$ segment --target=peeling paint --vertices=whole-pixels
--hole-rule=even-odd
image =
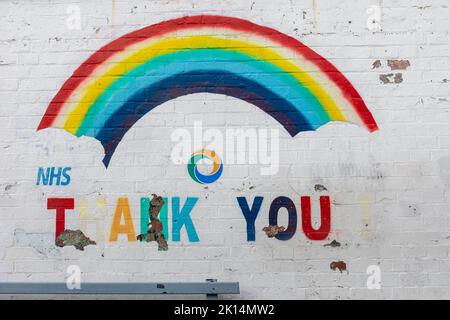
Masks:
[[[162,197],[155,194],[152,194],[153,198],[150,202],[150,206],[149,210],[150,216],[149,231],[145,234],[141,234],[137,236],[137,240],[149,242],[154,241],[158,242],[158,251],[168,251],[168,245],[163,232],[163,226],[162,222],[158,218],[160,211],[165,203]]]
[[[339,241],[334,240],[333,241],[329,243],[324,245],[324,247],[340,247],[341,245],[341,243],[337,242]]]
[[[394,83],[398,84],[399,83],[403,82],[403,78],[401,73],[397,73],[393,74],[394,73],[390,73],[388,74],[381,74],[379,77],[383,84]]]
[[[391,70],[406,70],[410,65],[410,64],[409,60],[388,60],[387,63]]]
[[[268,226],[263,228],[262,231],[264,231],[269,238],[273,238],[274,237],[279,233],[285,231],[285,227],[281,226],[274,225],[270,225]]]
[[[66,229],[56,238],[55,242],[56,246],[61,247],[69,246],[73,246],[78,250],[84,251],[84,247],[88,246],[89,245],[96,245],[96,242],[85,236],[83,232],[80,230],[74,230]]]
[[[348,272],[347,267],[345,262],[343,261],[332,261],[330,265],[330,269],[333,269],[331,270],[336,271],[337,268],[340,272],[341,274],[343,271],[347,271],[348,274]]]

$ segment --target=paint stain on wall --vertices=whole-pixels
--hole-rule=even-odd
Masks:
[[[410,64],[409,60],[388,60],[387,63],[391,70],[406,70],[410,65]]]
[[[372,218],[372,207],[371,207],[374,201],[373,197],[369,195],[361,195],[359,199],[360,205],[361,218],[363,226],[361,230],[360,231],[360,237],[364,240],[373,240],[374,238],[374,232],[372,226],[373,223]]]
[[[279,233],[285,231],[285,227],[281,226],[274,225],[270,225],[268,226],[263,228],[262,231],[264,231],[269,238],[273,238],[274,237]]]
[[[312,0],[312,4],[313,20],[313,24],[314,30],[317,26],[317,5],[316,0]]]
[[[113,34],[115,33],[116,19],[116,0],[111,0],[111,26]]]
[[[374,61],[372,65],[372,69],[376,69],[381,67],[381,61],[379,60],[375,60],[377,61]]]
[[[41,254],[48,258],[55,257],[60,255],[60,250],[55,247],[54,240],[54,234],[50,233],[28,233],[21,229],[15,229],[14,234],[15,244],[20,247],[31,247]]]
[[[341,243],[337,242],[339,241],[334,240],[329,243],[324,245],[324,247],[340,247],[341,245]]]
[[[154,241],[158,243],[158,251],[168,251],[168,245],[163,232],[163,225],[159,218],[160,211],[165,203],[162,197],[155,194],[152,194],[153,198],[150,202],[149,214],[150,218],[149,228],[147,233],[138,235],[136,240],[150,242]]]
[[[92,234],[88,232],[89,226],[93,226],[95,230],[95,237],[97,244],[101,244],[105,241],[106,235],[104,226],[103,221],[107,214],[106,209],[106,199],[103,197],[99,197],[101,198],[96,199],[96,208],[92,214],[88,208],[88,203],[87,199],[83,198],[77,199],[77,208],[79,212],[79,227],[82,232],[86,234]]]
[[[15,190],[13,189],[19,185],[18,181],[13,183],[10,183],[0,184],[0,191],[4,190],[4,194],[7,194]]]
[[[316,192],[327,191],[327,188],[321,184],[316,184],[314,187],[314,188]]]
[[[379,77],[379,78],[383,84],[387,84],[394,83],[396,84],[404,82],[403,81],[403,77],[401,73],[391,73],[387,74],[381,74]]]
[[[343,261],[334,261],[330,263],[330,269],[333,269],[331,270],[336,271],[337,268],[340,272],[341,274],[343,271],[347,271],[348,274],[347,266],[345,262]]]
[[[83,232],[80,230],[74,230],[66,229],[57,237],[55,241],[55,245],[59,247],[72,246],[73,246],[78,250],[84,251],[84,247],[88,246],[89,245],[96,245],[96,242],[85,236]]]
[[[416,206],[417,205],[412,204],[410,205],[408,205],[408,207],[411,211],[413,216],[417,216],[418,214],[418,210]]]

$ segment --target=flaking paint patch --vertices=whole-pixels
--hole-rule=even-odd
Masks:
[[[55,245],[59,247],[72,246],[73,246],[78,250],[84,251],[84,247],[88,246],[89,245],[96,245],[96,242],[85,236],[83,232],[80,230],[75,230],[65,229],[55,240]]]
[[[375,60],[372,65],[372,69],[376,69],[381,67],[381,61],[379,60]]]
[[[403,77],[401,73],[391,73],[387,74],[381,74],[379,77],[383,84],[387,84],[394,83],[398,84],[403,82]]]
[[[391,70],[406,70],[410,65],[410,64],[409,60],[388,60],[387,63]]]
[[[137,240],[149,242],[154,241],[158,243],[158,251],[168,251],[168,245],[163,232],[163,226],[162,222],[158,219],[160,211],[165,203],[162,197],[155,194],[152,194],[153,198],[150,202],[149,212],[150,220],[148,232],[145,234],[141,234],[137,236]]]
[[[274,225],[270,225],[268,226],[263,228],[262,231],[264,231],[269,238],[273,238],[274,237],[279,233],[285,231],[285,227],[281,226]]]
[[[333,269],[331,270],[336,271],[337,268],[340,272],[341,274],[343,271],[347,271],[348,274],[347,266],[345,262],[343,261],[334,261],[330,263],[330,269]]]

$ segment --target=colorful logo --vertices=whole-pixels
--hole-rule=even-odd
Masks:
[[[209,184],[214,182],[219,179],[222,173],[223,169],[223,165],[221,161],[216,152],[208,149],[202,149],[193,153],[188,163],[188,172],[192,179],[198,183],[203,184]],[[197,167],[197,162],[205,158],[211,160],[213,163],[213,168],[209,175],[205,175],[200,173]]]

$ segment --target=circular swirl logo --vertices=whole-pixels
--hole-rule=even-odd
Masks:
[[[202,149],[197,151],[192,154],[190,159],[188,163],[188,171],[191,178],[198,183],[203,184],[209,184],[214,182],[219,179],[222,173],[223,169],[223,165],[221,161],[216,152],[208,149]],[[197,166],[197,162],[205,158],[210,160],[213,162],[213,166],[212,170],[209,174],[205,175],[199,172]]]

